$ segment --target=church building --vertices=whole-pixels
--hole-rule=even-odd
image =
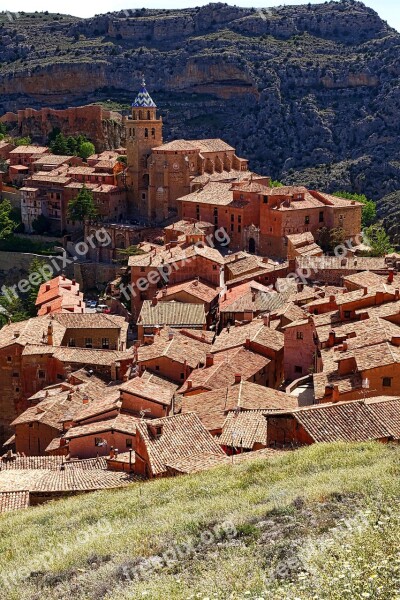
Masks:
[[[159,223],[178,215],[177,199],[186,195],[211,179],[217,181],[236,181],[241,179],[245,173],[248,177],[248,161],[236,156],[235,149],[221,139],[185,140],[177,140],[163,144],[162,131],[162,118],[157,115],[157,107],[147,90],[143,78],[141,89],[132,105],[131,115],[125,119],[127,156],[126,182],[128,190],[128,202],[130,217],[150,223]]]

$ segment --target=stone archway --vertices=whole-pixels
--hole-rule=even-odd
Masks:
[[[248,250],[250,254],[255,254],[256,252],[256,242],[254,238],[252,237],[250,237],[248,243]]]

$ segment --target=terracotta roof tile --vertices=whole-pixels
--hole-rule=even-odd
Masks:
[[[221,435],[218,439],[218,443],[223,446],[231,446],[235,448],[252,449],[256,443],[262,444],[267,447],[267,422],[265,417],[261,411],[253,411],[235,412],[229,412],[224,423]]]
[[[203,304],[198,304],[179,302],[173,300],[168,302],[159,302],[154,306],[151,301],[145,300],[142,305],[141,311],[137,323],[144,326],[159,326],[168,325],[174,327],[190,327],[196,325],[206,325],[206,320],[205,310]]]

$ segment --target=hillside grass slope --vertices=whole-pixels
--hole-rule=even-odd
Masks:
[[[325,599],[365,599],[392,600],[400,598],[400,517],[399,500],[400,448],[395,446],[367,443],[354,445],[339,444],[317,445],[268,460],[259,460],[212,470],[202,474],[136,484],[124,490],[103,492],[71,498],[19,512],[3,515],[0,519],[0,597],[11,600],[86,599],[122,600],[141,598],[160,599]]]

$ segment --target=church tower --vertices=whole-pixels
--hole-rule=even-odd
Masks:
[[[152,148],[162,145],[162,118],[157,116],[157,107],[146,89],[146,85],[143,77],[141,89],[132,105],[131,114],[125,121],[126,135],[127,161],[126,182],[128,190],[128,204],[130,216],[152,221],[153,217],[149,196],[149,159]]]

